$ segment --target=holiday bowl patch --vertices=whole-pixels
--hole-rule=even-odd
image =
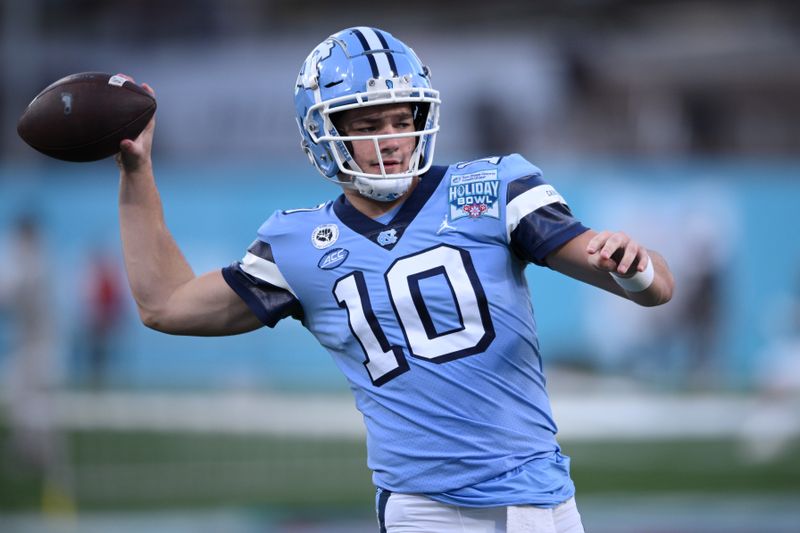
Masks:
[[[499,219],[499,207],[498,203],[500,182],[497,178],[497,170],[485,170],[468,174],[458,175],[451,175],[450,180],[448,202],[450,206],[450,220],[454,221],[464,217],[477,218],[481,216],[488,216]]]

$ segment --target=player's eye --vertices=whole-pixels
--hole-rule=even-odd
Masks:
[[[366,123],[356,124],[352,125],[349,129],[352,133],[359,134],[366,134],[371,133],[375,131],[375,127],[373,125]]]

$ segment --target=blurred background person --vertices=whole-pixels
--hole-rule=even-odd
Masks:
[[[742,452],[745,459],[751,462],[768,462],[792,452],[792,443],[800,437],[800,263],[793,285],[775,299],[771,307],[766,310],[762,326],[767,332],[767,342],[759,353],[754,379],[756,383],[759,400],[746,416],[742,426]]]
[[[69,471],[64,440],[54,423],[54,416],[51,392],[57,380],[56,344],[57,340],[53,312],[53,292],[50,263],[39,217],[32,213],[24,213],[16,219],[11,230],[9,248],[3,256],[0,278],[0,306],[10,322],[11,346],[6,363],[3,387],[7,409],[10,434],[7,461],[11,461],[18,470],[31,469],[43,475],[42,504],[45,511],[62,511],[71,507]]]
[[[95,390],[100,390],[107,387],[111,378],[115,357],[120,351],[119,337],[123,322],[128,293],[120,274],[121,267],[115,255],[103,246],[94,246],[88,254],[87,263],[82,285],[84,306],[82,312],[82,321],[77,330],[77,354],[80,373],[79,382]]]

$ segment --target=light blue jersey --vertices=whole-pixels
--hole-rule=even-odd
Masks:
[[[516,154],[431,169],[390,220],[374,221],[353,208],[344,196],[315,208],[277,212],[258,230],[258,237],[242,260],[222,270],[225,279],[267,326],[287,316],[297,317],[329,352],[347,378],[367,428],[368,463],[376,486],[392,492],[421,493],[447,503],[479,507],[517,504],[556,505],[574,494],[567,458],[560,455],[543,373],[532,307],[524,270],[529,261],[542,265],[550,252],[585,231],[555,189],[542,180],[540,170]]]

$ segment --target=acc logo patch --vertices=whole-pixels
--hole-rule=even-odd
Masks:
[[[450,218],[451,222],[464,217],[477,218],[483,216],[488,216],[499,219],[499,207],[498,202],[500,181],[497,177],[497,170],[486,170],[463,175],[451,175],[448,198]]]
[[[315,248],[320,249],[324,249],[334,244],[339,236],[339,227],[335,224],[325,224],[316,227],[313,231],[311,237],[311,241]]]
[[[341,265],[347,258],[349,254],[348,250],[341,248],[336,248],[324,254],[318,263],[318,268],[328,270],[333,269]]]

